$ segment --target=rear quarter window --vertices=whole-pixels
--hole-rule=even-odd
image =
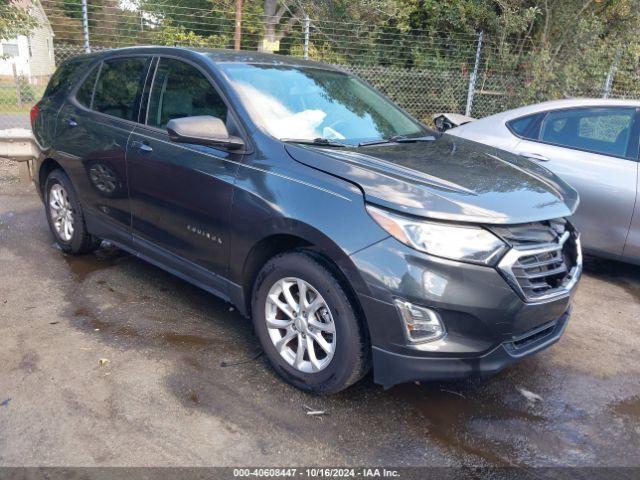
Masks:
[[[539,122],[540,114],[534,114],[514,119],[505,123],[511,132],[520,137],[532,140],[536,140],[539,132]]]
[[[88,60],[76,60],[64,63],[58,68],[50,80],[45,91],[44,96],[46,97],[55,95],[60,92],[68,92],[72,87],[74,83],[88,62]]]
[[[91,108],[92,104],[94,88],[98,74],[99,68],[98,64],[83,82],[79,88],[76,93],[76,100],[82,105],[88,108]]]

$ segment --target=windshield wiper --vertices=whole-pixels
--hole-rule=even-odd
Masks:
[[[294,139],[284,138],[280,140],[284,142],[298,143],[302,144],[323,146],[336,147],[344,147],[348,146],[344,144],[335,140],[320,137],[313,139]]]
[[[391,143],[412,143],[432,141],[436,139],[436,137],[431,135],[427,136],[417,137],[409,137],[402,135],[396,135],[388,138],[362,142],[358,143],[358,147],[375,145]]]

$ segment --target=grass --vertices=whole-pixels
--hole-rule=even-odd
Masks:
[[[25,102],[21,105],[18,104],[16,88],[14,84],[0,83],[0,113],[28,113],[32,106],[36,102]],[[39,86],[31,86],[34,92],[36,99],[40,99],[44,90],[45,86]]]

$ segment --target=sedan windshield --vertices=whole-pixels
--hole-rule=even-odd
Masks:
[[[357,78],[340,72],[310,67],[228,63],[219,64],[254,122],[270,135],[281,140],[302,141],[329,140],[337,143],[357,145],[364,142],[403,137],[419,137],[433,133],[408,116],[392,103]]]

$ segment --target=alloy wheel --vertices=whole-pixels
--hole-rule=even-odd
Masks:
[[[49,194],[49,207],[51,219],[56,232],[61,240],[68,242],[72,239],[74,231],[74,211],[66,191],[61,184],[57,183],[51,187]]]
[[[265,315],[268,332],[272,342],[281,357],[290,365],[299,371],[307,373],[319,372],[328,366],[336,350],[336,332],[332,314],[327,303],[317,290],[309,283],[299,278],[291,277],[279,279],[271,288],[267,296],[265,308]]]

